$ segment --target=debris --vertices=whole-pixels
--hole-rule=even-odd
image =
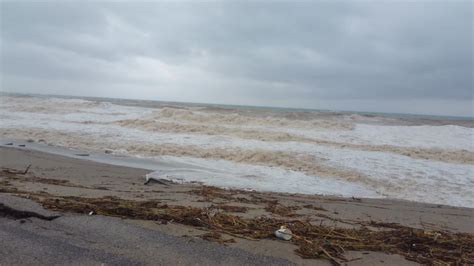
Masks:
[[[14,144],[12,143],[7,143],[5,144],[4,145],[10,146]]]
[[[86,153],[85,153],[79,153],[74,155],[78,156],[82,156],[85,157],[90,155]]]
[[[26,145],[24,144],[21,144],[17,146],[21,147],[26,147]]]
[[[309,209],[323,211],[327,211],[327,210],[320,206],[316,206],[309,204],[305,205],[302,207]]]
[[[28,139],[27,142],[29,143],[33,143],[35,141],[32,139]]]
[[[109,190],[109,188],[101,186],[95,186],[92,188],[99,190]]]
[[[274,228],[287,229],[291,236],[290,242],[297,246],[296,253],[303,258],[325,258],[338,266],[349,261],[344,255],[347,251],[376,252],[384,252],[390,254],[398,254],[408,260],[429,265],[474,265],[474,234],[434,230],[419,229],[393,223],[375,222],[356,222],[349,220],[337,219],[318,212],[313,215],[339,222],[354,225],[349,227],[326,226],[313,220],[304,220],[299,215],[295,218],[286,216],[267,216],[253,217],[234,215],[226,212],[221,208],[214,206],[202,208],[176,205],[168,205],[156,200],[128,200],[110,196],[99,198],[87,198],[67,196],[53,196],[43,191],[35,193],[22,191],[11,187],[6,179],[0,182],[0,192],[13,193],[27,197],[39,203],[47,209],[85,214],[93,210],[93,214],[162,222],[166,221],[191,226],[213,233],[204,239],[219,239],[218,234],[251,240],[268,239],[277,236]],[[296,208],[285,206],[279,206],[278,201],[266,199],[253,193],[246,194],[241,191],[229,191],[205,186],[200,189],[195,190],[191,193],[210,199],[230,199],[240,202],[266,204],[275,210],[290,208],[290,215]],[[36,217],[27,212],[11,212],[0,204],[0,215],[8,215],[8,217],[21,217],[26,213],[26,217]],[[28,172],[9,169],[1,169],[7,178],[31,178],[20,174]],[[287,227],[280,228],[283,224]],[[246,197],[240,197],[244,193]]]
[[[216,232],[210,232],[200,236],[198,236],[205,240],[213,242],[216,242],[222,244],[233,243],[237,242],[232,238],[228,239],[223,239],[221,234]]]
[[[356,201],[361,202],[361,198],[358,198],[353,196],[351,197],[353,201]]]
[[[285,206],[277,203],[279,202],[275,200],[276,201],[269,202],[265,210],[274,214],[276,214],[283,217],[294,217],[301,216],[293,212],[296,210],[298,210],[302,208],[298,206]]]
[[[370,221],[367,225],[374,227],[381,227],[385,228],[398,229],[403,228],[405,227],[397,223],[388,223],[384,222]]]
[[[95,214],[94,211],[91,211],[87,214],[90,216],[94,215]]]
[[[2,172],[16,175],[23,175],[27,174],[31,166],[31,164],[29,164],[26,168],[26,169],[22,171],[20,170],[13,169],[7,168],[2,168]]]
[[[242,213],[246,213],[248,210],[248,208],[243,206],[224,205],[218,205],[217,207],[222,210],[228,212]]]
[[[111,154],[114,152],[111,150],[107,149],[103,152],[106,154]]]
[[[292,236],[292,234],[291,230],[287,229],[286,226],[281,226],[280,229],[276,230],[275,232],[275,236],[280,239],[285,240],[291,240]]]
[[[148,175],[147,176],[146,174],[145,179],[144,185],[146,185],[150,182],[153,181],[163,185],[167,186],[169,185],[167,180],[158,178],[152,177]]]
[[[225,193],[224,193],[222,189],[220,189],[213,187],[207,186],[203,186],[195,190],[190,191],[189,193],[203,197],[202,201],[207,202],[211,202],[216,199],[228,200],[232,200],[234,199],[230,194],[233,192]]]
[[[160,221],[170,221],[236,237],[252,240],[265,239],[277,234],[273,229],[285,224],[293,237],[289,240],[299,248],[295,252],[303,258],[325,258],[338,265],[348,261],[343,254],[347,251],[368,251],[385,252],[391,254],[398,254],[409,260],[424,264],[474,264],[474,235],[465,233],[433,232],[394,224],[374,223],[356,228],[345,228],[333,227],[310,223],[309,221],[280,219],[267,217],[246,218],[221,212],[215,208],[202,208],[166,205],[156,201],[137,201],[121,199],[116,197],[91,198],[69,197],[60,197],[56,200],[50,197],[39,197],[35,199],[45,207],[54,210],[84,213],[84,209],[94,209],[97,214],[133,219],[138,219]],[[381,227],[377,230],[370,230],[369,227]]]

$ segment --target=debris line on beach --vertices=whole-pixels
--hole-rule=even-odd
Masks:
[[[15,169],[7,168],[2,167],[1,170],[4,173],[18,175],[23,175],[27,174],[30,168],[31,168],[31,164],[30,164],[23,170],[19,170]]]
[[[66,186],[76,186],[68,182],[52,179],[40,178],[28,174],[29,166],[25,170],[1,169],[0,173],[4,179],[0,181],[0,192],[13,194],[28,198],[37,202],[47,209],[57,211],[112,216],[130,219],[149,220],[164,223],[172,222],[195,227],[209,232],[201,238],[224,244],[231,243],[227,236],[249,240],[276,239],[274,231],[283,226],[292,232],[289,241],[296,246],[295,253],[304,258],[313,259],[327,259],[337,266],[348,261],[344,254],[348,251],[373,251],[400,255],[408,260],[430,265],[437,264],[443,265],[450,264],[460,265],[465,264],[470,265],[474,264],[474,235],[466,233],[455,233],[447,231],[419,229],[398,224],[372,221],[367,222],[339,219],[319,212],[314,215],[350,225],[344,228],[324,225],[303,217],[296,213],[301,207],[295,206],[285,206],[273,199],[267,199],[256,194],[239,191],[229,191],[205,186],[200,189],[189,191],[194,195],[198,195],[208,202],[218,199],[221,203],[207,207],[194,207],[166,204],[157,200],[130,200],[112,196],[93,198],[66,196],[54,196],[44,191],[38,192],[30,192],[22,191],[12,185],[9,181],[28,180]],[[263,204],[271,216],[247,217],[238,215],[247,211],[246,207],[223,204],[224,200],[253,204]],[[10,217],[35,217],[53,220],[55,217],[39,216],[34,213],[20,212],[0,204],[0,214]],[[307,205],[314,211],[327,211],[323,208]]]
[[[345,251],[375,251],[401,255],[409,260],[424,264],[470,264],[474,263],[474,236],[470,234],[423,230],[399,225],[371,222],[356,228],[340,228],[314,224],[309,221],[299,220],[289,220],[266,217],[246,218],[226,213],[217,207],[202,208],[179,206],[173,206],[154,201],[140,201],[126,200],[115,197],[92,198],[70,197],[38,197],[34,199],[45,207],[52,210],[82,213],[92,210],[98,214],[133,219],[139,219],[161,221],[171,221],[186,225],[195,226],[210,232],[204,239],[220,242],[221,238],[216,234],[225,234],[251,240],[274,238],[275,229],[285,225],[292,233],[291,242],[297,246],[296,253],[303,258],[325,258],[338,265],[347,261],[344,255]],[[377,231],[368,227],[376,227]]]

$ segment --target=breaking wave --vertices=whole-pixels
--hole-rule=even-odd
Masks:
[[[278,141],[311,143],[319,145],[324,145],[333,147],[353,149],[367,151],[389,152],[415,158],[457,163],[470,164],[474,164],[474,153],[467,150],[445,150],[436,148],[401,147],[386,145],[373,145],[355,144],[310,138],[305,136],[292,134],[285,132],[228,127],[205,124],[189,124],[166,122],[161,122],[157,120],[137,119],[130,120],[121,120],[114,123],[124,127],[132,128],[155,132],[178,133],[207,134],[205,135],[222,135],[235,137],[245,139],[250,139],[264,141]]]
[[[244,115],[237,113],[227,113],[221,114],[215,113],[194,111],[187,109],[165,108],[155,112],[154,112],[151,118],[157,120],[167,119],[172,122],[189,122],[201,124],[208,124],[219,125],[236,126],[240,127],[245,126],[259,126],[299,128],[316,128],[320,130],[328,129],[331,130],[349,130],[353,128],[353,124],[346,122],[331,121],[308,119],[292,119],[269,116]],[[297,117],[295,114],[293,117]]]

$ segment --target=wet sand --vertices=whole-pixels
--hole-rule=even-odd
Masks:
[[[48,215],[52,213],[34,202],[55,198],[64,199],[101,199],[126,200],[143,202],[154,201],[168,205],[201,208],[216,208],[223,212],[247,219],[258,217],[307,220],[315,224],[321,224],[336,228],[353,228],[373,222],[394,224],[431,231],[474,234],[474,209],[393,200],[346,198],[214,189],[196,184],[178,184],[166,182],[160,183],[154,182],[144,185],[146,170],[102,164],[82,159],[76,159],[34,151],[19,147],[13,148],[0,147],[0,167],[21,170],[31,165],[27,174],[12,175],[0,172],[0,202],[13,208],[33,211]],[[329,260],[303,259],[294,252],[297,247],[291,242],[287,242],[271,237],[256,241],[232,235],[221,234],[224,240],[233,239],[234,243],[213,243],[200,239],[209,231],[198,226],[191,226],[173,221],[152,221],[144,219],[128,219],[96,215],[89,216],[90,208],[82,211],[55,212],[62,216],[50,222],[35,218],[17,219],[0,216],[0,234],[4,240],[0,246],[0,264],[34,264],[36,259],[42,263],[78,263],[80,258],[90,258],[85,263],[142,264],[167,264],[174,262],[181,264],[329,264]],[[345,254],[349,265],[384,264],[390,265],[413,264],[402,256],[377,252],[350,251]],[[268,207],[273,202],[275,208]]]

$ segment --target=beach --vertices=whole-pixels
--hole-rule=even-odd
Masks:
[[[33,218],[14,219],[7,216],[2,216],[1,236],[9,241],[2,241],[2,261],[7,264],[18,262],[20,258],[25,258],[24,262],[61,263],[75,262],[90,253],[84,263],[140,264],[164,264],[176,261],[179,255],[178,264],[257,264],[330,264],[328,259],[304,259],[294,251],[298,248],[298,242],[278,240],[270,234],[256,241],[244,233],[227,232],[225,228],[219,230],[202,225],[164,215],[157,219],[144,219],[142,215],[155,204],[174,212],[178,207],[204,209],[250,220],[262,217],[274,218],[291,224],[297,221],[309,221],[313,224],[330,228],[359,228],[364,225],[374,230],[388,230],[396,225],[419,229],[425,232],[459,233],[469,235],[472,241],[474,213],[473,209],[397,200],[337,197],[235,190],[226,190],[195,184],[179,184],[164,180],[143,185],[148,170],[98,163],[79,155],[75,158],[36,151],[28,149],[28,143],[15,143],[1,148],[1,197],[3,204],[21,210],[30,210],[46,215],[60,215],[57,219],[50,221]],[[402,255],[371,251],[347,251],[344,255],[349,265],[385,263],[389,265],[414,264]],[[105,206],[121,202],[122,212],[112,211]],[[207,237],[208,241],[203,240],[208,233],[219,231],[219,237]],[[464,250],[464,259],[472,259],[472,250]],[[55,247],[59,242],[68,244],[60,250]],[[48,243],[40,249],[34,246],[40,243]],[[126,206],[139,206],[134,209],[126,209]],[[26,174],[21,173],[31,164]],[[32,242],[21,242],[31,237]],[[147,205],[133,205],[138,202]],[[119,209],[115,204],[112,210]],[[16,250],[15,245],[23,247]]]

